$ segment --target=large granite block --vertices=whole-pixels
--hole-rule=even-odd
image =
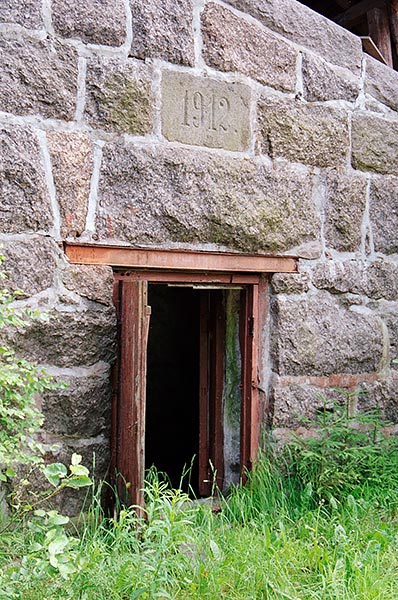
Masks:
[[[18,115],[28,115],[37,114],[47,118],[63,119],[68,121],[73,119],[76,105],[77,79],[78,75],[77,64],[77,52],[75,48],[54,40],[29,41],[25,39],[12,39],[2,38],[0,42],[0,69],[2,73],[0,88],[0,110]]]
[[[284,250],[319,238],[320,225],[312,199],[312,180],[310,175],[300,169],[284,167],[272,169],[247,159],[227,158],[204,152],[151,147],[114,144],[104,148],[102,169],[99,187],[99,206],[97,229],[101,240],[112,239],[127,241],[132,244],[173,242],[217,244],[244,251],[271,251]]]
[[[213,3],[206,4],[202,17],[203,55],[206,62],[213,68],[226,72],[239,72],[266,85],[273,87],[282,91],[293,92],[296,84],[296,65],[297,51],[289,44],[272,33],[254,25],[246,20],[238,17],[233,13],[223,7]]]

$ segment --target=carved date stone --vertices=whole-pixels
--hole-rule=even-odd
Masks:
[[[162,82],[162,133],[169,140],[193,145],[227,149],[231,151],[244,151],[248,149],[250,140],[250,88],[238,83],[223,83],[204,77],[196,77],[181,73],[168,71],[163,73]]]

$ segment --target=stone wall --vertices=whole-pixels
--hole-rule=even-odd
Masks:
[[[73,448],[89,455],[96,449],[99,473],[106,469],[109,428],[109,370],[114,354],[115,320],[111,300],[112,275],[109,269],[70,266],[58,244],[63,239],[108,243],[288,254],[299,257],[299,274],[272,277],[269,355],[265,356],[264,386],[269,386],[268,418],[280,434],[300,424],[301,416],[313,416],[320,392],[330,396],[332,386],[369,391],[359,402],[366,406],[378,403],[389,417],[398,421],[398,373],[392,362],[398,345],[398,74],[362,53],[360,39],[293,0],[86,0],[31,0],[2,2],[0,115],[2,168],[1,231],[10,286],[22,288],[28,304],[53,309],[51,322],[38,324],[14,341],[20,351],[42,363],[70,385],[69,389],[42,399],[48,439],[59,443],[61,456]]]

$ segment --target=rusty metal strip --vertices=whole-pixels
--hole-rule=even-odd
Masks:
[[[72,263],[82,264],[105,265],[115,267],[149,269],[164,269],[180,271],[248,272],[262,273],[267,272],[297,272],[297,259],[289,256],[269,256],[254,254],[223,253],[199,251],[147,249],[113,246],[106,246],[83,244],[72,244],[65,241],[64,249],[67,256]]]

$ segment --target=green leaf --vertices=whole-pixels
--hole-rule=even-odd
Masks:
[[[76,453],[73,453],[71,459],[71,465],[76,466],[80,464],[82,460],[82,456]]]
[[[84,487],[92,485],[92,481],[89,477],[85,476],[73,476],[63,481],[63,487],[69,487],[75,489]]]
[[[50,543],[48,547],[48,551],[50,556],[54,556],[58,554],[62,554],[69,541],[69,539],[63,534],[61,534],[52,541]]]
[[[48,481],[55,487],[59,486],[60,479],[66,477],[67,473],[67,468],[61,463],[54,463],[44,467],[43,472]]]
[[[65,563],[58,561],[57,568],[61,575],[66,578],[69,575],[76,573],[77,569],[76,568],[73,564],[69,562]]]
[[[55,514],[49,518],[48,523],[49,526],[58,526],[67,524],[70,520],[68,516],[63,515],[59,514]]]
[[[72,465],[74,464],[70,465],[70,470],[73,475],[84,476],[89,476],[89,470],[85,467],[82,465]]]
[[[33,514],[36,516],[40,517],[44,517],[46,515],[46,511],[45,511],[42,509],[39,509],[35,510]]]

